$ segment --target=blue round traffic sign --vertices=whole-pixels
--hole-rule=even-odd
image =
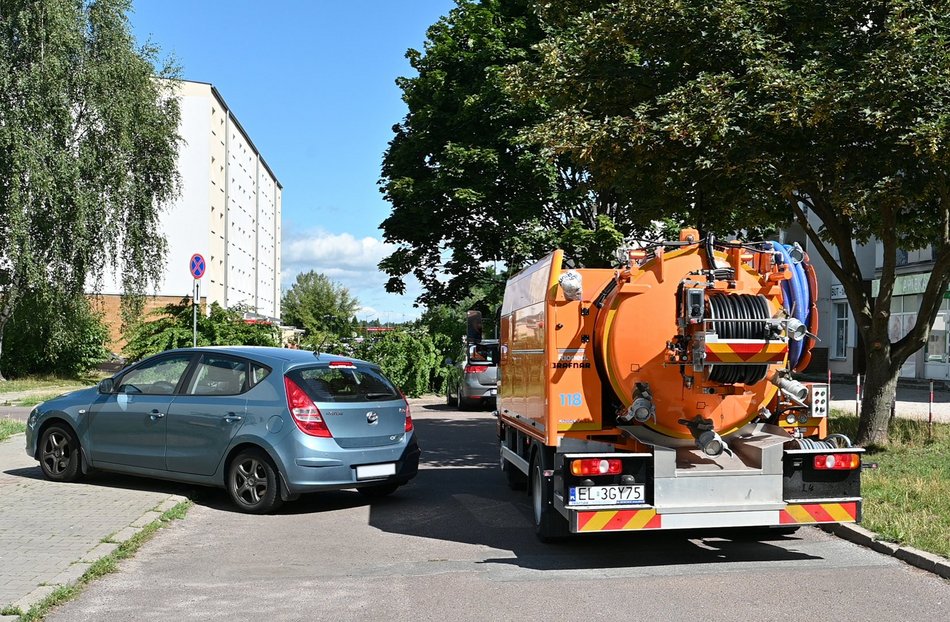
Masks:
[[[195,279],[200,279],[204,274],[206,267],[205,259],[201,254],[193,254],[190,261],[190,272]]]

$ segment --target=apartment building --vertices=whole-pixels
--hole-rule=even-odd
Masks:
[[[211,84],[181,80],[176,88],[181,110],[179,160],[178,168],[181,179],[181,194],[161,215],[161,225],[168,245],[164,272],[147,305],[151,310],[193,295],[194,281],[189,264],[193,254],[202,254],[207,269],[200,281],[200,296],[203,303],[216,302],[225,307],[241,306],[256,318],[276,321],[280,318],[281,184],[218,90]],[[97,302],[106,315],[114,345],[120,343],[120,321],[118,313],[121,288],[107,278]]]

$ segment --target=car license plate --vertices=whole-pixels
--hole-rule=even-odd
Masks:
[[[395,463],[387,463],[381,464],[356,466],[356,476],[358,480],[377,478],[395,475],[396,471],[396,467]]]
[[[621,485],[574,487],[569,488],[569,505],[617,505],[640,504],[645,503],[645,485]]]

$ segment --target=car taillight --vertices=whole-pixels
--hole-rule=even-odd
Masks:
[[[852,470],[860,468],[860,458],[859,454],[853,453],[835,453],[837,454],[816,455],[813,462],[815,470]]]
[[[404,432],[408,433],[414,429],[414,425],[411,416],[410,407],[407,399],[401,389],[399,392],[403,399],[405,404],[405,425]]]
[[[594,458],[592,459],[585,459],[573,460],[571,463],[571,473],[576,476],[601,475],[611,475],[620,474],[622,470],[622,464],[620,459],[610,459]]]
[[[319,410],[313,402],[299,386],[293,380],[285,376],[285,385],[287,396],[288,407],[295,422],[299,429],[306,434],[311,436],[328,438],[332,436]]]
[[[356,369],[356,365],[351,362],[345,361],[332,361],[327,365],[331,368],[339,368]]]
[[[471,365],[467,365],[464,369],[464,373],[468,374],[481,373],[486,372],[488,368],[487,366]]]

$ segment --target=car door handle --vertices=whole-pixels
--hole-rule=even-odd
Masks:
[[[224,421],[228,423],[231,423],[240,421],[244,418],[240,416],[232,413],[229,413],[228,415],[224,417]]]
[[[160,419],[165,417],[165,413],[162,412],[157,410],[153,410],[149,415],[150,419],[155,420]]]

